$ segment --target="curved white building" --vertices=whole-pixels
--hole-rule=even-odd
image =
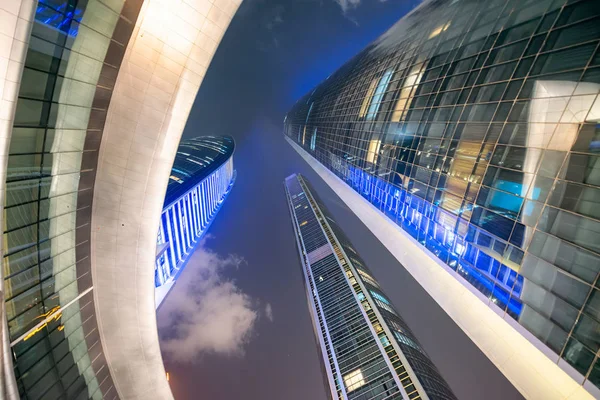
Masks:
[[[436,302],[525,398],[566,400],[600,398],[600,262],[600,48],[600,2],[596,0],[529,1],[426,0],[295,104],[285,118],[285,136],[296,151],[311,165]]]
[[[157,240],[155,279],[156,290],[155,301],[157,309],[173,286],[202,238],[205,234],[232,188],[235,181],[236,173],[233,164],[233,155],[236,144],[231,136],[201,136],[196,138],[181,140],[169,179]]]
[[[157,336],[154,294],[156,239],[170,171],[185,123],[204,75],[221,38],[241,0],[39,0],[0,0],[0,148],[2,152],[0,199],[4,205],[0,291],[1,296],[0,399],[105,399],[169,399],[173,397],[166,379]]]

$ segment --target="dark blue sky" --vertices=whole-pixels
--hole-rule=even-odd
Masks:
[[[417,0],[365,0],[345,14],[334,0],[245,0],[224,37],[203,82],[184,133],[185,138],[208,134],[230,134],[236,139],[235,163],[238,174],[236,184],[209,231],[213,237],[206,246],[221,255],[236,254],[246,259],[241,266],[223,271],[226,280],[232,280],[238,291],[248,296],[257,317],[242,354],[225,355],[218,353],[203,354],[190,363],[165,355],[165,365],[171,376],[171,384],[176,399],[210,399],[291,400],[324,399],[325,395],[311,322],[309,317],[298,257],[283,188],[283,178],[298,171],[308,178],[363,257],[454,391],[460,399],[519,399],[520,395],[462,332],[282,138],[282,124],[284,115],[295,101],[382,33],[417,4]],[[191,260],[173,291],[180,290],[195,277],[195,264]],[[159,324],[168,320],[168,307],[163,306],[158,314]],[[268,303],[274,316],[271,321],[263,311]]]
[[[333,0],[244,0],[225,35],[208,71],[197,98],[185,135],[195,135],[192,129],[200,124],[209,130],[226,131],[235,137],[248,136],[248,128],[257,120],[263,117],[281,119],[297,99],[311,89],[382,33],[415,5],[417,0],[363,0],[358,7],[343,14],[339,5]]]

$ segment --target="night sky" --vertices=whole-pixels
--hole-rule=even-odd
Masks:
[[[308,311],[299,261],[283,187],[283,178],[298,171],[307,177],[362,256],[459,399],[518,399],[522,397],[414,280],[283,139],[283,117],[295,102],[419,3],[411,0],[338,0],[244,0],[223,39],[203,82],[183,136],[230,134],[236,139],[235,166],[238,174],[235,186],[209,230],[209,237],[194,255],[157,314],[165,364],[175,399],[282,399],[291,400],[326,399],[313,331]]]

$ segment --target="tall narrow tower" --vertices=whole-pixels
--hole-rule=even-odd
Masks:
[[[363,261],[326,209],[313,193],[307,181],[301,175],[293,175],[285,179],[285,188],[303,271],[308,302],[314,329],[320,349],[332,399],[455,399],[454,395],[440,374],[380,287]]]

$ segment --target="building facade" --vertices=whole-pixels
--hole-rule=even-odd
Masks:
[[[285,136],[294,148],[325,178],[358,215],[377,211],[372,220],[362,219],[370,228],[522,393],[532,397],[536,390],[548,390],[548,398],[566,398],[574,394],[600,396],[600,323],[598,277],[600,270],[600,163],[599,159],[600,111],[600,1],[429,0],[419,6],[295,104],[285,118]],[[419,266],[414,255],[400,252],[383,232],[391,226],[398,230],[398,241],[417,244],[427,268]],[[482,317],[474,319],[458,296],[465,290]],[[441,287],[451,287],[462,304]]]
[[[285,179],[285,189],[303,271],[306,293],[314,330],[320,351],[331,399],[427,399],[452,400],[456,398],[429,358],[370,272],[362,259],[317,197],[305,178],[299,175],[293,175]]]
[[[0,143],[1,155],[0,200],[3,205],[0,283],[0,334],[0,399],[172,399],[161,357],[156,326],[154,287],[156,237],[170,171],[183,128],[206,69],[223,34],[238,7],[240,1],[162,0],[0,0]]]
[[[197,245],[206,232],[233,186],[236,174],[233,165],[233,155],[235,147],[233,138],[229,137],[202,136],[191,139],[181,140],[169,179],[157,240],[155,279],[156,291],[155,300],[157,309],[182,271]]]

